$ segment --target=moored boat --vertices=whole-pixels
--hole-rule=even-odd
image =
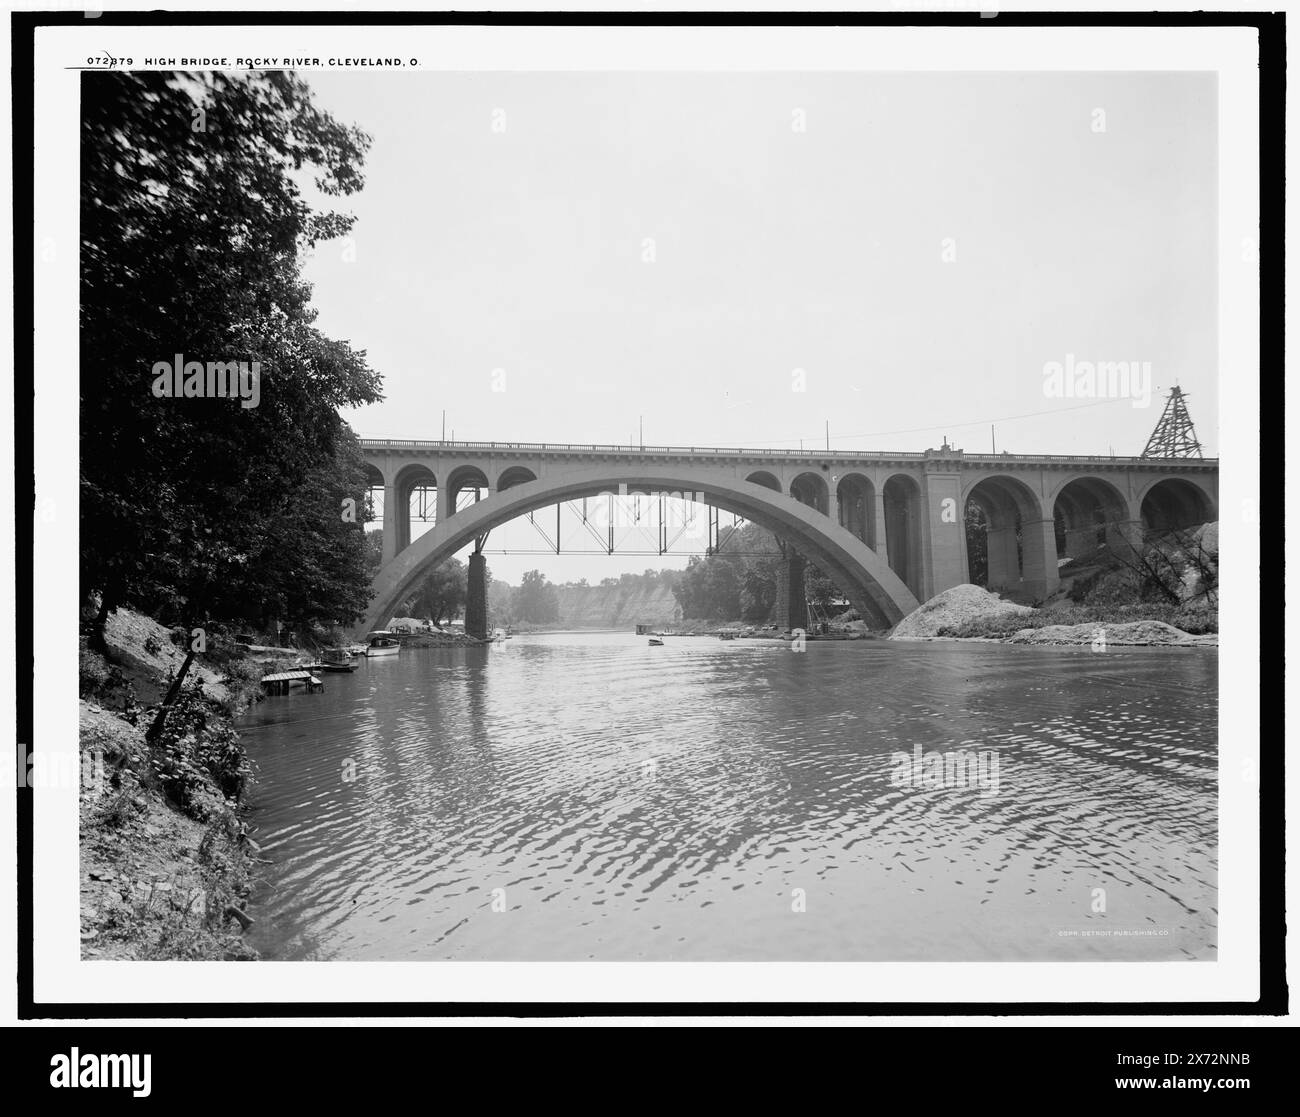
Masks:
[[[369,657],[396,655],[400,653],[401,647],[400,641],[389,630],[376,630],[368,633],[365,655]]]
[[[317,666],[322,670],[328,672],[351,672],[356,670],[358,665],[351,662],[351,648],[343,647],[323,649],[321,661]]]

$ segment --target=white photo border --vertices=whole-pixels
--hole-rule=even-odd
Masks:
[[[42,618],[34,633],[34,744],[43,754],[77,754],[76,650],[78,562],[78,419],[67,371],[78,367],[79,66],[88,55],[234,59],[260,41],[301,56],[411,55],[423,70],[640,71],[1215,71],[1219,90],[1219,289],[1221,520],[1238,515],[1241,530],[1222,534],[1220,698],[1220,833],[1218,958],[1213,962],[939,963],[718,963],[262,962],[254,964],[84,961],[80,958],[77,792],[73,789],[38,789],[34,794],[32,994],[39,1005],[339,1004],[542,1004],[553,1003],[715,1004],[1006,1003],[1250,1002],[1260,997],[1259,735],[1260,294],[1258,264],[1243,258],[1242,243],[1258,243],[1259,155],[1258,33],[1252,26],[1043,27],[837,26],[541,26],[439,24],[435,13],[399,26],[371,23],[361,14],[353,25],[121,25],[37,26],[35,34],[35,246],[53,238],[54,259],[35,257],[34,326],[36,507],[53,511],[34,519],[34,596]]]

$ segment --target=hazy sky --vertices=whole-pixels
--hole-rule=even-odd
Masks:
[[[443,408],[457,439],[627,443],[643,415],[647,444],[820,446],[827,419],[834,448],[918,450],[941,443],[988,451],[994,421],[999,451],[1140,454],[1170,384],[1181,382],[1207,454],[1217,453],[1216,92],[1213,74],[311,74],[319,104],[374,136],[363,193],[343,203],[358,216],[353,246],[324,245],[308,266],[323,331],[365,349],[385,380],[386,401],[347,416],[363,437],[438,438]],[[1076,360],[1151,362],[1151,406],[1046,395],[1044,365]],[[520,563],[492,556],[492,570],[511,581],[533,564],[557,578],[599,577],[669,562],[594,558]]]

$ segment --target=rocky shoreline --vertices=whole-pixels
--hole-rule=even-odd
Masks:
[[[1108,608],[1072,606],[1065,602],[1039,609],[1004,600],[999,595],[970,584],[956,586],[933,597],[897,624],[888,638],[903,641],[963,640],[1041,646],[1088,646],[1098,650],[1110,647],[1218,647],[1217,632],[1190,633],[1147,614],[1156,610],[1136,604]],[[1098,614],[1086,620],[1078,619],[1078,613]]]

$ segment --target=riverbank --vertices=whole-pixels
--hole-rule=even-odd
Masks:
[[[399,637],[401,644],[408,648],[426,648],[449,647],[476,646],[491,642],[461,633],[423,633],[415,635]]]
[[[901,641],[949,640],[975,640],[1046,646],[1098,646],[1218,647],[1217,613],[1204,607],[1163,605],[1154,603],[1078,604],[1064,600],[1037,609],[1008,601],[987,590],[970,584],[956,586],[930,599],[896,625],[888,638]]]
[[[708,636],[726,638],[790,640],[792,635],[790,630],[784,630],[773,624],[762,625],[742,624],[738,622],[698,621],[685,621],[679,626],[654,634],[672,636]],[[821,641],[832,640],[848,641],[880,638],[884,634],[868,629],[864,623],[856,619],[837,619],[829,622],[827,631],[822,632],[818,626],[811,626],[804,631],[804,639]]]
[[[250,765],[232,723],[241,711],[258,698],[262,662],[217,640],[210,655],[194,663],[160,738],[150,746],[145,732],[184,655],[167,629],[141,614],[121,609],[110,618],[105,635],[109,657],[81,648],[79,831],[82,956],[98,960],[252,960],[259,956],[241,937],[251,922],[244,911],[253,882],[258,852],[242,821],[243,799],[252,778]]]

